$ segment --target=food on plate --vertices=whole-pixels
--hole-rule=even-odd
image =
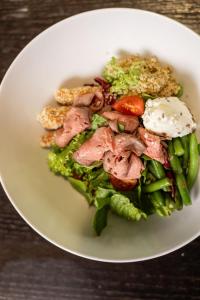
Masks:
[[[55,92],[56,106],[45,106],[37,118],[45,130],[40,141],[41,147],[50,149],[48,156],[48,164],[51,171],[66,178],[74,188],[84,196],[90,205],[95,206],[96,210],[93,222],[93,226],[98,236],[107,225],[108,214],[112,212],[126,219],[134,221],[145,220],[152,214],[156,214],[162,217],[169,216],[176,210],[181,210],[183,206],[191,204],[190,191],[197,178],[199,165],[199,147],[195,131],[197,126],[191,112],[181,98],[184,89],[173,77],[172,69],[168,66],[162,65],[156,57],[132,56],[121,58],[112,58],[105,66],[102,77],[96,77],[93,83],[75,88],[62,88]]]

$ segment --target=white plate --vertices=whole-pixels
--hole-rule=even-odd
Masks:
[[[62,21],[51,27],[33,40],[18,56],[9,69],[1,85],[0,96],[0,132],[1,136],[0,159],[1,181],[10,200],[22,217],[41,235],[56,245],[72,253],[95,260],[114,262],[129,262],[143,260],[160,256],[175,250],[186,244],[198,236],[200,231],[200,216],[199,179],[192,192],[193,205],[184,209],[168,218],[151,217],[147,222],[132,223],[115,216],[109,216],[108,226],[104,231],[101,237],[95,237],[91,227],[91,222],[94,211],[88,207],[86,202],[63,178],[54,176],[47,168],[47,151],[39,149],[39,139],[42,129],[36,121],[36,116],[43,106],[52,100],[54,92],[58,87],[66,85],[73,86],[86,82],[95,76],[101,74],[102,68],[112,55],[121,55],[125,53],[155,54],[163,61],[173,65],[177,73],[177,78],[183,83],[185,90],[185,99],[195,116],[198,123],[200,116],[200,40],[199,36],[184,26],[166,17],[149,12],[139,10],[118,8],[98,10],[80,14]]]

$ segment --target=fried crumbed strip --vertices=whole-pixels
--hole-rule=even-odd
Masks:
[[[50,106],[46,106],[46,108],[45,106],[39,115],[38,113],[37,119],[41,124],[43,128],[48,129],[57,129],[61,127],[62,127],[66,114],[69,109],[69,107],[63,106],[56,107]]]
[[[41,136],[40,141],[40,146],[43,148],[49,148],[54,144],[55,132],[57,131],[52,130],[54,131],[47,131]]]
[[[78,97],[88,93],[95,93],[99,91],[102,91],[101,87],[97,86],[82,86],[84,87],[79,87],[68,89],[70,88],[62,88],[56,91],[55,96],[56,101],[61,104],[66,105],[72,105],[74,101],[75,98]]]

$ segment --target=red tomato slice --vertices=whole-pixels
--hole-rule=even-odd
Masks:
[[[137,116],[141,116],[144,112],[144,101],[141,97],[137,96],[124,96],[114,103],[113,108],[117,111],[126,114]]]

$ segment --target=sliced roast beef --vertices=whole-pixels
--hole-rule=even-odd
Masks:
[[[111,183],[117,190],[122,191],[128,191],[133,189],[137,184],[138,180],[136,179],[122,179],[124,180],[119,179],[114,176],[110,174],[109,178],[110,178]]]
[[[141,160],[134,154],[129,151],[125,151],[118,155],[115,154],[110,151],[105,154],[103,161],[103,164],[104,170],[120,180],[131,180],[140,178],[142,170],[144,169],[144,167]]]
[[[103,157],[105,152],[110,151],[108,150],[113,151],[113,134],[111,129],[107,127],[102,127],[97,129],[91,138],[81,145],[81,147],[73,154],[73,158],[80,164],[88,166],[92,164],[93,162],[102,160]]]
[[[99,112],[99,114],[103,114],[104,112],[108,112],[112,111],[112,106],[110,105],[104,105],[103,107]]]
[[[142,163],[141,159],[136,156],[136,155],[132,153],[129,161],[129,168],[128,173],[126,178],[129,179],[136,179],[140,178],[141,174],[141,173],[144,169],[143,163]]]
[[[125,131],[129,132],[133,132],[139,125],[139,122],[138,117],[129,115],[127,115],[114,111],[105,111],[107,112],[103,112],[102,115],[109,120],[114,121],[118,121],[116,122],[123,124],[125,128]]]
[[[143,155],[141,154],[145,151],[146,147],[142,141],[138,138],[130,134],[122,133],[121,134],[117,134],[114,138],[114,153],[116,154],[120,154],[122,151],[129,150],[133,152],[138,156]]]
[[[118,124],[117,120],[113,120],[111,121],[112,120],[108,121],[108,124],[110,128],[111,128],[113,132],[119,133]]]
[[[103,166],[105,171],[111,174],[117,178],[121,179],[125,178],[128,172],[129,164],[128,159],[130,155],[130,152],[128,151],[123,152],[119,155],[114,154],[114,153],[110,151],[106,153],[103,160]]]
[[[89,106],[91,103],[94,97],[95,93],[85,93],[87,94],[83,94],[78,96],[74,99],[73,106],[79,106],[77,107],[85,106]]]
[[[144,142],[147,147],[143,154],[145,154],[151,158],[156,160],[162,163],[163,165],[166,160],[166,151],[161,143],[161,141],[160,137],[149,132],[145,129],[141,127],[138,130],[141,140]]]
[[[67,114],[64,121],[63,128],[60,129],[56,131],[55,138],[55,143],[60,147],[65,147],[70,141],[74,136],[82,132],[86,129],[90,127],[89,113],[89,109],[88,108],[80,107],[72,107],[67,113]]]
[[[99,90],[97,90],[97,91],[84,94],[78,96],[74,99],[73,106],[77,106],[79,107],[86,106],[90,106],[90,109],[95,112],[101,110],[104,104],[104,98],[103,93]]]

